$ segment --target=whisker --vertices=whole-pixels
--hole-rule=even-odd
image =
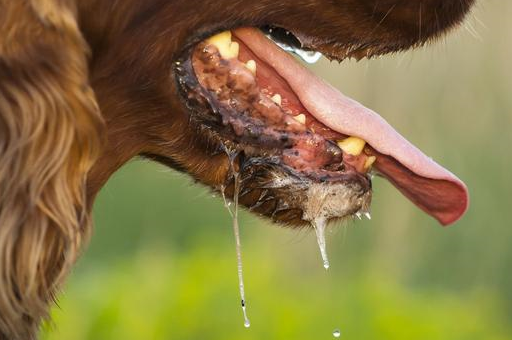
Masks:
[[[479,41],[483,41],[482,37],[480,35],[476,30],[472,24],[468,21],[466,21],[463,26],[467,32],[469,32],[473,38],[477,39]]]
[[[369,36],[371,36],[380,26],[384,21],[391,13],[396,7],[398,5],[395,3],[394,5],[390,7],[390,8],[383,17],[373,29],[372,32],[370,32]]]

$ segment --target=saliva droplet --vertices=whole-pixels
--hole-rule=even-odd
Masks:
[[[323,55],[319,52],[312,51],[308,51],[296,48],[292,51],[308,64],[314,64],[320,60],[322,56]]]
[[[319,218],[314,220],[313,225],[315,230],[320,251],[323,262],[324,269],[328,269],[330,265],[329,262],[326,249],[326,241],[325,236],[326,220],[323,218]]]
[[[244,326],[245,328],[249,328],[251,324],[250,325],[250,321],[247,316],[246,307],[245,303],[246,303],[243,299],[242,301],[242,308],[244,320]]]
[[[333,336],[336,338],[339,338],[341,335],[341,331],[339,329],[335,329],[333,332]]]

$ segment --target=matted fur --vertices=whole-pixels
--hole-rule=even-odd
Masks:
[[[0,0],[0,340],[33,339],[70,266],[74,263],[90,233],[90,211],[93,198],[112,173],[134,156],[143,155],[189,174],[202,183],[214,187],[222,183],[230,166],[225,155],[214,152],[215,145],[197,129],[189,126],[189,113],[179,97],[171,65],[187,44],[193,43],[217,31],[241,25],[257,26],[270,23],[284,27],[303,37],[308,45],[333,58],[372,56],[376,54],[401,51],[431,41],[459,23],[469,10],[475,0],[120,0]],[[250,199],[240,202],[250,206]]]
[[[86,175],[99,153],[102,120],[92,91],[88,84],[86,54],[88,50],[76,23],[74,9],[70,2],[55,0],[35,1],[1,0],[0,5],[0,259],[0,339],[28,339],[33,338],[40,320],[47,315],[49,302],[55,298],[56,291],[78,254],[89,233],[89,218],[86,213],[84,200]]]

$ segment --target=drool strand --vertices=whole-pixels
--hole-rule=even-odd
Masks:
[[[245,289],[244,285],[243,274],[243,268],[240,235],[239,231],[238,210],[239,210],[238,203],[238,199],[240,187],[240,181],[238,172],[234,172],[233,176],[234,178],[234,191],[233,196],[234,200],[233,223],[233,228],[235,239],[236,245],[237,265],[239,284],[241,303],[244,319],[244,325],[246,328],[250,327],[250,322],[247,316],[246,309]]]
[[[243,312],[244,322],[244,327],[249,328],[251,324],[247,316],[247,302],[245,296],[245,289],[243,275],[243,267],[241,247],[239,222],[238,217],[239,205],[238,201],[240,190],[240,173],[235,169],[234,164],[237,154],[230,152],[225,148],[227,154],[230,162],[230,168],[232,175],[234,185],[233,194],[233,198],[234,206],[232,211],[225,195],[225,187],[223,184],[220,189],[224,202],[224,204],[232,218],[232,223],[236,246],[237,269],[241,302],[241,307]]]

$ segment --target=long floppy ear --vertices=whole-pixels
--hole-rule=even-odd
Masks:
[[[71,0],[0,0],[0,339],[35,339],[40,321],[48,315],[49,307],[62,280],[77,257],[81,246],[88,237],[90,226],[85,198],[85,186],[86,176],[100,149],[103,124],[92,90],[88,83],[87,57],[88,49],[77,25],[75,8]]]

